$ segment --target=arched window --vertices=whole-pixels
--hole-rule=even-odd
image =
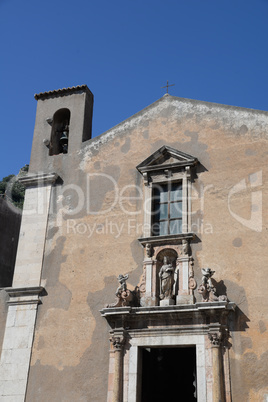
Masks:
[[[66,108],[63,108],[54,113],[51,134],[49,149],[49,155],[55,155],[68,152],[69,129],[70,119],[70,110]]]

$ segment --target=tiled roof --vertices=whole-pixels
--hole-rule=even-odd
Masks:
[[[45,92],[39,93],[40,94],[35,94],[34,96],[36,100],[42,99],[46,99],[51,97],[55,97],[62,96],[75,93],[84,92],[88,92],[92,95],[91,91],[88,89],[87,85],[80,85],[82,86],[77,86],[66,88]]]

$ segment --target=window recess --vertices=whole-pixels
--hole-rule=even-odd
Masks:
[[[139,239],[142,244],[145,240],[150,243],[155,243],[161,240],[169,239],[169,240],[188,237],[192,237],[191,228],[191,193],[192,171],[198,160],[190,155],[181,152],[173,148],[167,146],[163,146],[157,151],[137,166],[138,171],[143,175],[144,181],[145,208],[144,209],[144,225],[143,238]]]
[[[183,209],[182,182],[169,182],[165,184],[157,184],[153,186],[153,191],[152,224],[152,236],[165,235],[171,235],[175,234],[182,233],[182,217]]]

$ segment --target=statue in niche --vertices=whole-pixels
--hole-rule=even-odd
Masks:
[[[211,278],[215,272],[216,271],[213,271],[209,268],[203,268],[202,271],[203,276],[202,278],[202,282],[198,289],[198,291],[202,296],[202,302],[224,301],[227,301],[227,296],[223,295],[218,296],[216,290],[216,289],[212,282]]]
[[[172,265],[169,261],[167,256],[164,256],[163,263],[159,273],[160,283],[160,296],[159,296],[161,300],[166,299],[172,299],[172,292],[174,281],[174,269]]]

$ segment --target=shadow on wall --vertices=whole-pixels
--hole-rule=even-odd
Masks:
[[[247,300],[245,294],[244,288],[243,288],[232,282],[228,281],[227,286],[223,280],[216,282],[212,277],[212,282],[215,287],[218,294],[227,296],[229,301],[236,303],[236,308],[233,317],[230,322],[230,331],[242,332],[249,328],[247,323],[251,321],[246,314],[248,313],[248,305]]]
[[[19,234],[21,222],[21,210],[15,207],[7,200],[3,198],[0,198],[0,229],[1,227],[0,236],[0,288],[12,286],[12,282],[13,278],[15,263],[17,250]]]

